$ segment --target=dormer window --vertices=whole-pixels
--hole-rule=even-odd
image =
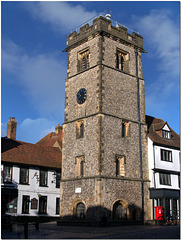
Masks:
[[[170,131],[162,130],[162,137],[166,139],[171,139],[171,132]]]

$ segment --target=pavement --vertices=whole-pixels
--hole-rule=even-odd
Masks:
[[[57,226],[57,222],[53,222],[49,223],[41,223],[38,230],[37,231],[34,225],[28,225],[28,238],[33,239],[180,239],[180,225],[172,225],[166,226],[154,225],[139,225],[125,226],[103,227],[90,227],[68,226]],[[1,239],[25,239],[24,230],[24,226],[13,225],[12,233],[8,230],[2,230],[1,235]]]

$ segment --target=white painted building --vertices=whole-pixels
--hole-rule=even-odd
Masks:
[[[15,140],[11,138],[1,138],[2,147],[1,148],[2,153],[1,154],[1,208],[2,214],[6,214],[16,216],[39,216],[54,217],[59,216],[60,188],[61,170],[61,153],[60,148],[27,143]],[[9,122],[13,122],[11,118]]]
[[[172,215],[173,216],[179,218],[180,204],[180,137],[169,127],[168,123],[160,119],[154,118],[146,115],[146,119],[148,126],[148,158],[149,168],[150,190],[150,198],[152,199],[153,209],[153,219],[155,216],[154,206],[163,206],[164,210],[164,216]]]

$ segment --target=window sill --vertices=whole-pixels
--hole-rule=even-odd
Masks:
[[[170,184],[161,184],[160,182],[160,185],[167,186],[173,186]]]
[[[173,161],[166,160],[162,160],[161,158],[161,161],[173,163]]]

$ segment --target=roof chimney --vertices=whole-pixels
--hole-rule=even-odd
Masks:
[[[8,122],[7,123],[7,138],[11,139],[16,140],[16,130],[17,122],[15,122],[15,117],[10,117]]]
[[[57,134],[62,130],[62,124],[61,127],[59,123],[55,128],[56,135]]]

